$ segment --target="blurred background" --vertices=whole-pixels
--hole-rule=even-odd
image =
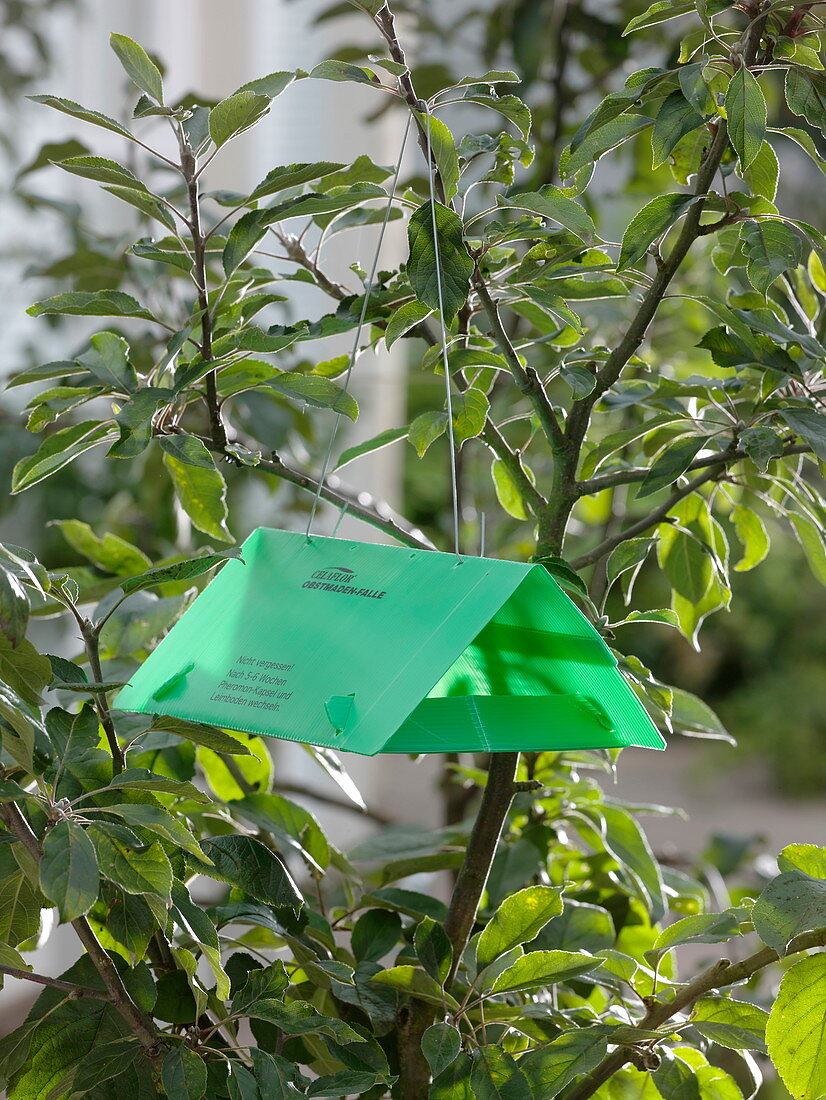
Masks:
[[[191,95],[199,102],[217,100],[259,75],[282,69],[309,69],[325,56],[358,61],[377,48],[368,18],[327,0],[0,0],[0,322],[0,378],[33,364],[72,355],[89,329],[78,319],[33,320],[24,313],[30,302],[60,290],[116,286],[131,225],[124,207],[89,183],[48,168],[48,161],[86,151],[123,158],[118,139],[27,101],[26,94],[50,92],[114,114],[118,93],[123,115],[132,96],[107,42],[110,30],[133,36],[164,64],[171,99]],[[734,612],[715,616],[703,626],[701,654],[670,629],[646,625],[621,640],[663,679],[700,695],[716,710],[739,745],[679,739],[663,754],[628,749],[622,756],[616,793],[627,800],[683,807],[688,815],[650,818],[648,831],[658,852],[727,866],[794,841],[823,843],[826,775],[826,602],[790,534],[773,529],[776,552],[753,572],[736,577]],[[452,0],[449,5],[410,0],[397,4],[421,93],[492,66],[519,70],[535,111],[539,156],[535,171],[550,181],[559,150],[599,96],[620,85],[632,66],[621,28],[645,3],[574,0]],[[155,558],[186,545],[189,534],[150,461],[137,485],[115,463],[92,457],[19,498],[0,493],[0,539],[29,547],[51,568],[81,563],[50,520],[79,517],[97,530],[120,533]],[[319,80],[297,82],[278,98],[268,120],[232,145],[209,178],[210,188],[249,189],[275,165],[307,160],[350,160],[365,152],[381,165],[395,162],[402,131],[401,116],[388,111],[365,126],[376,106],[368,89]],[[346,761],[376,818],[363,817],[320,801],[307,802],[342,837],[358,838],[388,820],[438,826],[445,816],[441,758],[379,759]],[[410,448],[395,447],[358,460],[341,474],[347,484],[396,506],[442,547],[449,494],[446,453],[436,444],[421,462]],[[342,446],[402,424],[433,404],[432,386],[409,370],[412,354],[401,340],[392,351],[363,356],[353,381],[363,413]],[[488,553],[504,557],[530,554],[529,527],[499,513],[486,471],[469,456],[463,471],[463,532],[474,539],[480,512],[488,513]],[[256,525],[303,527],[309,502],[288,485],[234,485],[230,477],[231,527],[240,542]],[[289,446],[299,460],[317,462],[333,422],[329,413],[297,414],[279,406],[254,408],[249,418],[267,417],[270,437]],[[645,157],[600,164],[603,215],[613,209],[618,224],[658,183]],[[22,390],[0,394],[0,477],[7,488],[13,464],[37,445],[25,428]],[[788,203],[802,205],[809,221],[822,227],[826,205],[822,185],[790,148],[780,148]],[[298,748],[273,742],[278,782],[331,795],[337,790]],[[346,285],[351,262],[369,267],[376,231],[367,227],[339,237],[328,253],[330,271]],[[659,330],[657,352],[662,362],[705,330],[687,304],[678,331]],[[666,24],[648,39],[652,65],[673,57],[678,32]],[[76,653],[77,641],[51,621],[38,625],[54,652]],[[391,225],[385,244],[387,267],[403,257],[404,236]],[[300,288],[293,306],[327,312],[315,289]],[[19,1016],[13,1000],[29,994],[8,983],[0,1020]],[[340,532],[349,537],[375,539],[373,530],[346,518]],[[654,607],[660,595],[643,573],[638,594]],[[329,531],[337,517],[324,513],[319,526]],[[347,350],[325,342],[323,358]],[[55,936],[46,950],[59,953],[62,941]]]

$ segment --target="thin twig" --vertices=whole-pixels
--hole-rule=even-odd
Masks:
[[[577,483],[577,489],[581,495],[592,495],[604,489],[643,481],[650,472],[650,468],[627,467]],[[716,466],[732,464],[748,457],[747,452],[741,448],[734,450],[725,450],[714,455],[698,458],[691,462],[685,472]],[[811,453],[812,449],[809,445],[795,444],[784,448],[781,454],[775,457],[782,458],[794,455]]]
[[[769,947],[764,947],[740,962],[732,964],[728,959],[720,959],[678,991],[670,1001],[653,1003],[644,1018],[634,1026],[647,1030],[656,1030],[707,993],[744,982],[760,970],[779,960],[778,952]],[[604,1058],[597,1067],[578,1081],[566,1095],[565,1100],[587,1100],[632,1058],[633,1050],[628,1047],[620,1047]],[[826,928],[798,935],[790,944],[787,955],[826,945]]]
[[[37,984],[68,992],[74,998],[88,997],[108,1001],[112,999],[106,991],[80,985],[28,971],[0,964],[0,973],[15,978],[30,981]]]
[[[592,550],[571,561],[571,567],[577,571],[598,561],[621,543],[640,534],[666,519],[669,511],[680,501],[694,492],[706,483],[717,477],[719,472],[715,466],[710,470],[706,470],[690,481],[684,486],[674,491],[662,504],[642,518],[616,534],[606,539]]]

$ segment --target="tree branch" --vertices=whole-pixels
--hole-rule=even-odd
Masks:
[[[643,481],[650,472],[649,468],[629,467],[576,483],[579,495],[589,495],[597,493],[604,489]],[[726,450],[714,455],[696,459],[689,464],[685,472],[734,463],[748,457],[747,452],[741,448],[734,450]],[[794,455],[811,453],[811,446],[804,444],[787,446],[778,457],[782,458]]]
[[[676,490],[657,508],[647,515],[616,534],[606,539],[591,551],[570,562],[571,567],[577,571],[598,561],[617,546],[629,539],[638,535],[665,519],[668,513],[675,504],[695,491],[707,482],[718,476],[718,469],[714,468],[704,471],[684,486]]]
[[[550,445],[555,454],[559,454],[565,446],[565,439],[554,409],[538,376],[534,370],[523,366],[502,322],[497,303],[492,299],[485,281],[477,270],[474,276],[473,284],[490,321],[497,343],[521,392],[529,398],[535,410]]]
[[[566,429],[566,437],[579,447],[584,439],[590,420],[591,411],[606,391],[618,380],[623,369],[641,345],[671,282],[700,233],[700,219],[706,203],[704,197],[689,208],[677,239],[666,260],[661,264],[624,335],[597,373],[595,386],[591,393],[573,404]],[[728,146],[727,123],[722,119],[717,122],[716,131],[705,158],[699,168],[692,193],[697,196],[706,196]]]
[[[772,948],[765,947],[740,962],[733,964],[727,959],[718,960],[676,993],[672,1000],[665,1003],[657,1002],[650,1007],[645,1017],[634,1026],[647,1030],[657,1029],[679,1012],[687,1008],[705,994],[743,982],[762,969],[778,960],[779,956]],[[565,1100],[587,1100],[607,1081],[631,1059],[633,1052],[629,1047],[620,1047],[603,1059],[596,1068],[586,1075],[566,1093]],[[799,935],[792,940],[787,955],[826,945],[826,928]]]
[[[622,371],[642,343],[670,284],[694,243],[702,234],[701,219],[712,183],[728,147],[727,122],[721,118],[716,123],[712,141],[699,167],[692,192],[700,200],[692,205],[685,216],[680,232],[667,258],[661,263],[628,328],[597,374],[597,384],[592,392],[573,404],[566,428],[566,436],[579,450],[588,428],[592,409],[604,394],[619,378]],[[737,55],[743,65],[753,64],[767,12],[763,12],[750,22],[742,32]]]
[[[383,501],[378,501],[367,493],[355,493],[341,487],[334,488],[325,482],[321,490],[321,497],[340,508],[346,508],[349,514],[354,515],[403,544],[418,549],[434,550],[435,548],[419,528],[400,517],[393,518],[393,509]],[[277,477],[313,494],[318,490],[318,481],[306,474],[287,465],[276,452],[272,452],[269,459],[263,459],[251,468]],[[231,453],[223,446],[217,445],[212,439],[200,437],[207,448],[231,461],[235,461]],[[240,444],[250,450],[256,449],[239,440]]]
[[[32,972],[0,964],[0,973],[14,978],[30,981],[37,984],[68,992],[74,998],[86,997],[108,1001],[111,999],[108,993],[100,990],[75,984]]]
[[[159,1042],[162,1037],[151,1017],[142,1012],[131,998],[114,964],[100,944],[85,917],[81,917],[71,922],[74,929],[102,980],[110,1000],[141,1042],[151,1059],[160,1056]],[[9,830],[26,848],[39,865],[42,854],[39,842],[28,822],[14,802],[0,804],[0,818]]]
[[[453,948],[453,958],[451,968],[445,984],[448,988],[455,978],[461,958],[470,937],[481,898],[486,885],[496,848],[515,792],[514,781],[519,757],[519,753],[492,753],[487,782],[467,846],[467,853],[456,880],[444,925]]]
[[[204,362],[213,361],[212,340],[213,331],[207,286],[206,259],[207,239],[203,231],[201,221],[197,163],[195,155],[181,129],[179,136],[181,151],[180,170],[186,184],[190,212],[189,227],[193,245],[194,268],[193,274],[196,285],[200,315],[201,335],[200,351]],[[206,395],[212,440],[216,445],[226,447],[227,439],[218,401],[216,370],[210,370],[205,377]]]
[[[124,754],[119,742],[106,695],[102,692],[96,692],[93,697],[93,704],[97,712],[100,723],[106,735],[113,761],[113,774],[118,775],[123,771],[125,764]],[[89,663],[93,682],[103,683],[103,675],[99,655],[99,631],[86,619],[79,615],[76,617],[80,627]]]
[[[397,35],[394,16],[386,2],[374,17],[374,21],[385,40],[392,60],[404,66],[406,71],[398,78],[400,90],[410,110],[417,132],[418,142],[429,168],[434,177],[436,191],[439,201],[445,203],[445,190],[437,166],[435,156],[431,147],[428,157],[429,144],[427,132],[419,117],[423,110],[427,110],[427,105],[420,100],[414,88],[405,54]]]

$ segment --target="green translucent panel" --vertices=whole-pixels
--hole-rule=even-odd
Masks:
[[[665,744],[619,671],[604,641],[541,566],[360,543],[261,528],[244,543],[241,561],[230,560],[120,693],[115,704],[125,710],[167,714],[236,729],[370,755],[382,752],[504,751],[642,745],[661,749]]]

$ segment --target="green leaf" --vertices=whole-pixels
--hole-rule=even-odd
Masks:
[[[709,590],[713,577],[713,564],[709,554],[697,537],[673,527],[662,529],[658,550],[660,557],[660,564],[674,590],[693,604],[699,603]]]
[[[822,584],[826,585],[826,548],[824,548],[824,537],[822,528],[806,517],[798,513],[789,513],[789,518],[795,534],[803,549],[812,573]]]
[[[440,203],[432,204],[428,202],[419,207],[410,218],[408,232],[410,251],[407,270],[412,287],[419,301],[433,309],[440,309],[436,265],[438,248],[444,319],[449,324],[467,300],[473,268],[473,262],[464,243],[462,222],[454,212]],[[435,238],[434,233],[434,209],[435,213]]]
[[[390,316],[385,329],[385,342],[388,349],[402,336],[423,321],[432,313],[432,309],[418,301],[410,301],[401,306]]]
[[[782,1081],[795,1100],[820,1100],[826,1091],[826,1045],[822,1040],[826,1018],[826,954],[818,953],[803,959],[789,969],[781,981],[778,994],[771,1011],[766,1031],[767,1049]]]
[[[607,1050],[607,1041],[603,1035],[590,1035],[587,1028],[562,1034],[551,1042],[532,1051],[520,1058],[518,1065],[527,1078],[533,1090],[534,1096],[549,1100],[555,1096],[575,1078],[591,1071],[601,1061]]]
[[[289,985],[289,979],[282,961],[278,960],[268,966],[252,970],[240,990],[232,997],[232,1013],[241,1014],[246,1013],[250,1007],[263,1000],[280,1000]]]
[[[40,885],[44,895],[57,905],[61,921],[69,922],[86,913],[96,903],[99,887],[98,866],[94,846],[83,828],[75,822],[63,819],[57,822],[47,835],[43,845],[43,854],[40,864]]]
[[[810,71],[797,66],[790,66],[787,72],[785,86],[786,100],[790,110],[795,114],[803,117],[811,124],[823,130],[826,125],[826,79],[822,73]]]
[[[560,376],[571,388],[575,400],[589,395],[594,389],[596,385],[596,378],[593,372],[581,364],[563,364],[560,368]]]
[[[699,197],[677,193],[657,196],[644,206],[634,217],[629,224],[623,236],[620,256],[617,266],[618,272],[634,265],[644,258],[651,244],[666,233],[687,211],[694,204],[699,201]]]
[[[783,450],[783,442],[778,433],[765,425],[758,425],[744,430],[741,434],[741,442],[749,457],[761,472],[765,473],[771,460],[782,454]]]
[[[99,723],[97,713],[90,703],[85,703],[78,713],[71,713],[59,707],[52,708],[46,716],[46,729],[62,768],[81,776],[89,770],[93,779],[98,773],[97,765],[102,757],[98,747],[100,740]]]
[[[248,201],[252,202],[293,187],[322,178],[336,172],[344,167],[341,163],[333,162],[304,162],[273,168],[253,190],[248,197]]]
[[[522,193],[505,197],[499,199],[499,204],[504,207],[525,210],[556,222],[571,232],[585,242],[593,241],[596,236],[596,230],[592,219],[581,204],[568,197],[551,193],[549,188],[548,194],[544,192]]]
[[[769,1014],[755,1005],[725,997],[709,997],[696,1002],[691,1015],[691,1023],[704,1037],[722,1046],[735,1050],[746,1049],[766,1054],[765,1035]]]
[[[407,438],[409,428],[388,429],[365,441],[348,448],[342,452],[334,468],[338,470],[361,456],[378,451],[401,439]]]
[[[559,169],[564,178],[569,178],[588,165],[598,160],[605,154],[653,124],[653,119],[643,115],[626,113],[589,132],[579,144],[570,152],[564,150]]]
[[[52,521],[52,525],[58,528],[69,545],[81,555],[106,572],[117,575],[125,575],[146,569],[152,563],[138,548],[111,532],[106,532],[102,537],[98,537],[87,523],[76,519]]]
[[[652,494],[671,485],[686,471],[698,453],[708,442],[707,437],[695,435],[670,444],[658,457],[643,481],[637,493],[638,499]]]
[[[216,979],[215,997],[224,1002],[229,996],[231,987],[230,980],[224,969],[221,957],[221,947],[217,930],[210,916],[205,913],[202,908],[193,902],[187,889],[182,883],[175,882],[172,889],[172,907],[171,914],[175,922],[200,948]]]
[[[127,893],[137,895],[149,894],[158,896],[165,900],[169,899],[172,886],[172,867],[160,843],[154,842],[141,851],[134,850],[113,827],[95,823],[88,830],[93,844],[101,874]]]
[[[265,95],[271,98],[275,98],[294,82],[297,76],[305,74],[292,71],[276,71],[265,76],[246,83],[239,88],[239,92],[248,90]]]
[[[622,35],[626,36],[637,30],[644,29],[675,18],[694,11],[695,7],[693,0],[657,0],[642,13],[632,18],[623,30]]]
[[[228,559],[239,557],[239,551],[228,551],[223,553],[202,555],[198,557],[186,559],[165,566],[161,566],[122,581],[120,588],[127,594],[160,584],[176,581],[188,581],[225,564]]]
[[[51,666],[48,658],[40,654],[28,640],[22,640],[15,648],[5,636],[0,635],[0,685],[5,685],[23,701],[36,706],[40,701],[40,694],[52,680]]]
[[[45,105],[83,121],[85,121],[126,137],[131,138],[129,131],[113,118],[87,108],[73,101],[50,95],[36,95],[28,97],[34,102]]]
[[[211,110],[209,118],[209,134],[216,147],[220,147],[232,138],[253,126],[268,110],[270,105],[270,97],[248,90],[238,92],[220,102]]]
[[[447,414],[439,411],[430,411],[421,414],[413,420],[408,429],[407,438],[416,451],[421,459],[434,441],[446,432],[447,426]]]
[[[34,304],[25,311],[31,316],[36,317],[48,314],[82,316],[129,317],[151,321],[155,319],[133,296],[116,290],[103,290],[91,292],[73,291],[51,297]]]
[[[128,768],[112,779],[108,786],[108,790],[129,789],[140,791],[153,791],[172,794],[184,799],[205,803],[209,803],[209,797],[191,783],[174,779],[152,772],[145,768]]]
[[[388,969],[380,970],[370,978],[370,981],[385,985],[416,998],[444,1009],[446,1005],[458,1009],[457,1003],[442,988],[439,983],[424,970],[410,965],[400,965]]]
[[[781,275],[799,265],[802,259],[802,250],[800,238],[787,224],[777,219],[744,222],[740,231],[747,263],[747,275],[753,287],[760,293],[765,295],[772,283]]]
[[[57,431],[47,437],[34,455],[22,459],[15,465],[12,475],[12,494],[16,494],[44,480],[73,461],[80,455],[91,449],[104,443],[112,442],[117,437],[117,429],[110,423],[101,423],[97,421],[86,421]]]
[[[0,630],[14,649],[24,640],[29,617],[30,605],[26,590],[16,575],[5,568],[0,558]]]
[[[611,553],[606,564],[606,575],[609,588],[623,573],[639,567],[646,559],[651,551],[657,544],[657,539],[643,537],[630,539],[616,547]]]
[[[268,386],[288,397],[297,399],[315,407],[330,408],[354,421],[358,418],[358,404],[353,396],[327,378],[314,375],[306,375],[295,372],[283,372],[275,378],[267,382]]]
[[[826,879],[826,849],[813,844],[792,844],[786,846],[781,852],[778,858],[778,865],[781,872],[799,870],[813,878]]]
[[[363,1094],[376,1085],[381,1080],[375,1073],[347,1070],[331,1074],[325,1074],[315,1079],[310,1085],[306,1094],[308,1098],[334,1097],[339,1098],[344,1095]]]
[[[331,59],[322,62],[313,68],[309,74],[311,78],[328,80],[340,82],[353,82],[375,86],[379,83],[378,79],[372,71],[366,68],[335,59]]]
[[[435,1079],[431,1085],[427,1100],[475,1100],[471,1088],[471,1078],[472,1066],[471,1057],[462,1051]]]
[[[370,909],[361,915],[354,925],[351,937],[351,948],[356,959],[360,961],[378,961],[391,951],[398,942],[401,934],[401,919],[397,913],[380,909]]]
[[[195,436],[179,435],[161,436],[159,442],[162,450],[173,457],[184,463],[210,470],[214,469],[214,462],[209,452],[201,440]]]
[[[507,466],[502,460],[497,458],[492,461],[491,472],[497,499],[504,510],[513,517],[520,520],[527,520],[529,516],[520,491]]]
[[[822,173],[826,174],[826,161],[820,155],[817,147],[810,134],[803,130],[793,127],[773,128],[769,132],[784,135],[799,146]]]
[[[753,907],[752,914],[755,930],[762,940],[782,956],[791,940],[799,933],[826,927],[826,881],[814,879],[797,869],[777,876],[769,882]]]
[[[0,847],[0,889],[4,903],[0,907],[0,941],[14,947],[37,935],[40,928],[43,898],[39,891],[21,868],[12,852],[11,845],[5,844]]]
[[[490,989],[490,994],[497,994],[524,991],[541,986],[547,986],[563,982],[594,969],[601,964],[602,960],[589,954],[570,952],[562,950],[540,950],[530,952],[517,959],[514,963],[497,976]]]
[[[462,392],[452,394],[451,401],[455,442],[458,447],[466,440],[477,436],[483,431],[490,408],[489,402],[485,394],[477,389],[471,387]]]
[[[96,378],[119,393],[131,393],[137,388],[138,380],[133,366],[129,361],[129,346],[126,340],[114,333],[109,331],[96,334],[91,337],[92,350],[78,358],[78,362],[83,364]]]
[[[193,835],[183,822],[161,807],[148,804],[123,804],[107,805],[104,812],[117,816],[132,825],[138,826],[161,836],[166,840],[202,859],[203,853]]]
[[[602,840],[606,850],[610,852],[637,887],[641,898],[650,908],[653,920],[660,920],[664,912],[663,885],[660,870],[644,832],[634,818],[620,807],[604,804],[596,813],[602,820]]]
[[[465,100],[495,111],[505,117],[517,127],[523,137],[526,141],[530,134],[532,121],[530,108],[516,95],[497,95],[477,94],[471,89],[465,95]]]
[[[112,33],[109,40],[111,47],[117,56],[127,74],[137,87],[143,91],[159,104],[163,104],[163,87],[161,73],[140,45],[130,38],[122,34]]]
[[[656,960],[672,948],[688,943],[708,943],[725,942],[739,933],[739,917],[733,912],[722,913],[694,914],[676,921],[660,932],[655,941],[652,949],[645,953],[647,957]]]
[[[443,986],[450,971],[453,956],[451,942],[443,926],[426,916],[416,927],[414,935],[414,944],[417,956],[428,974]]]
[[[303,899],[298,889],[280,859],[259,841],[252,837],[240,835],[226,835],[206,839],[201,844],[214,866],[202,872],[240,889],[260,901],[277,909],[287,908],[298,909],[303,905]]]
[[[171,733],[220,754],[247,756],[251,753],[244,743],[217,727],[163,715],[155,717],[147,732],[161,731]]]
[[[69,999],[64,990],[46,989],[37,999],[28,1016],[27,1023],[4,1042],[4,1073],[8,1078],[9,1093],[20,1098],[75,1095],[75,1083],[84,1093],[91,1089],[96,1095],[112,1095],[108,1088],[94,1087],[100,1076],[107,1077],[106,1067],[114,1043],[121,1052],[126,1038],[131,1049],[125,1060],[127,1069],[139,1054],[140,1047],[117,1009],[105,1000],[88,997]],[[88,956],[84,956],[60,976],[61,980],[106,992]],[[140,1059],[125,1078],[116,1083],[120,1087],[127,1083],[136,1099],[151,1096],[154,1090],[148,1063]],[[117,961],[116,965],[132,995],[137,996],[135,974]]]
[[[178,500],[197,528],[212,537],[224,542],[233,542],[233,537],[227,527],[226,484],[222,475],[213,464],[211,469],[183,462],[167,452],[163,456],[163,461],[172,480]]]
[[[269,208],[250,211],[237,221],[230,232],[223,253],[222,260],[225,273],[229,275],[243,262],[272,225],[291,218],[305,216],[309,217],[341,211],[358,205],[370,199],[386,198],[386,192],[380,187],[368,183],[347,188],[333,195],[312,193],[285,200]],[[273,350],[265,348],[254,348],[250,350]]]
[[[669,1049],[663,1049],[662,1059],[658,1067],[652,1072],[652,1080],[663,1100],[701,1100],[702,1095],[699,1082],[699,1076],[687,1062],[678,1057]]]
[[[743,168],[748,168],[760,151],[765,137],[767,117],[766,101],[759,83],[746,67],[742,66],[732,78],[725,97],[725,104],[730,139],[737,153]]]
[[[743,547],[743,556],[734,566],[735,571],[747,571],[753,568],[766,558],[770,548],[770,539],[765,527],[759,515],[749,507],[737,505],[732,510],[732,517],[737,535]]]
[[[744,169],[744,178],[752,193],[773,202],[776,196],[779,177],[779,162],[776,154],[768,141],[764,141],[757,155],[747,169]]]
[[[120,187],[129,188],[144,192],[148,191],[146,185],[133,174],[130,170],[111,159],[94,156],[75,156],[54,162],[56,166],[74,175],[99,182]]]
[[[703,117],[686,98],[681,91],[673,91],[664,101],[657,115],[652,133],[653,168],[658,167],[664,163],[682,138],[703,125]]]
[[[544,886],[532,886],[516,892],[505,899],[480,935],[477,945],[477,966],[481,969],[512,948],[532,940],[549,921],[562,912],[561,889]]]
[[[534,1094],[527,1080],[512,1055],[495,1046],[481,1046],[474,1051],[472,1057],[471,1087],[475,1100],[533,1100]]]
[[[444,192],[444,203],[449,204],[457,192],[460,174],[457,148],[451,131],[441,119],[429,113],[415,111],[414,113],[429,141],[429,146],[441,180]]]
[[[826,461],[826,416],[814,409],[796,408],[781,409],[781,416],[797,435],[810,444],[816,456],[822,461]]]
[[[260,792],[268,790],[272,783],[273,763],[264,738],[249,734],[237,733],[236,736],[250,749],[250,754],[234,762],[234,767],[224,757],[207,748],[198,747],[196,757],[214,794],[223,801],[233,801],[245,798],[249,791]],[[240,786],[233,773],[239,771],[244,787]]]
[[[178,1043],[165,1055],[161,1068],[161,1081],[166,1095],[172,1100],[200,1100],[205,1095],[207,1087],[207,1070],[204,1061],[194,1050],[182,1043]]]
[[[462,1042],[460,1033],[456,1028],[447,1023],[437,1022],[429,1027],[424,1033],[422,1040],[422,1050],[430,1068],[434,1078],[438,1077],[443,1071],[455,1061],[459,1054]]]

